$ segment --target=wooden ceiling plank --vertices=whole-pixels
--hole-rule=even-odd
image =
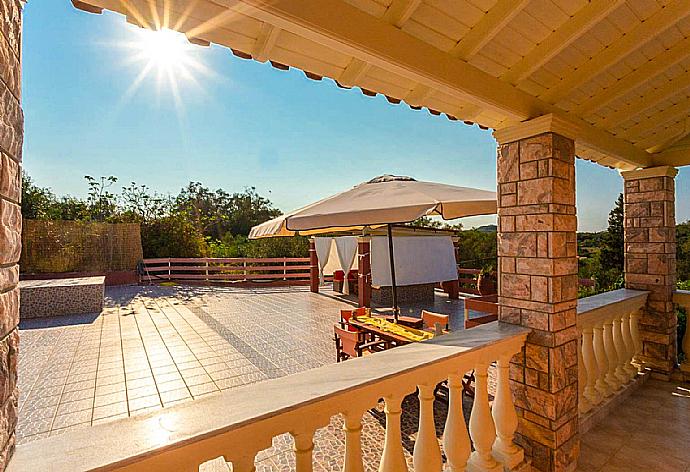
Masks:
[[[581,9],[518,62],[501,78],[509,83],[518,84],[528,78],[537,70],[597,24],[613,10],[622,4],[624,0],[594,0]]]
[[[557,103],[575,89],[610,66],[646,44],[650,40],[654,39],[659,32],[665,30],[684,18],[690,15],[690,3],[686,0],[675,0],[654,14],[645,21],[640,23],[632,30],[591,58],[585,63],[562,79],[558,85],[550,89],[540,98],[549,103]]]
[[[600,91],[581,104],[573,111],[579,115],[584,116],[601,108],[607,105],[614,100],[622,96],[684,60],[690,56],[690,37],[686,37],[671,48],[665,51],[622,78],[613,86]]]
[[[356,58],[353,58],[337,79],[338,83],[347,87],[351,87],[357,84],[357,82],[361,80],[371,67],[371,65],[366,62]]]
[[[467,60],[476,54],[479,50],[496,36],[501,30],[508,23],[529,3],[529,0],[498,0],[495,6],[490,9],[485,15],[483,19],[470,30],[456,45],[450,52],[452,56]]]
[[[268,59],[271,51],[276,43],[281,30],[268,23],[264,22],[262,25],[260,34],[256,41],[254,49],[252,53],[252,58],[260,62],[266,62]]]
[[[401,28],[414,13],[421,3],[421,0],[393,0],[391,4],[384,15],[384,20],[397,27]]]
[[[650,116],[643,119],[636,125],[629,128],[621,133],[619,135],[626,139],[630,139],[640,135],[645,131],[654,128],[660,128],[670,121],[676,120],[687,115],[690,108],[690,97],[686,96],[684,99],[680,100],[674,105],[664,110],[658,111]]]
[[[671,126],[664,126],[660,124],[657,128],[661,128],[661,130],[647,137],[639,142],[639,146],[652,152],[658,152],[672,145],[676,142],[684,137],[687,133],[688,119],[684,119],[679,124]],[[679,116],[682,118],[683,115]],[[677,121],[678,117],[675,118]]]
[[[405,102],[412,106],[420,106],[424,105],[425,99],[431,94],[432,90],[431,88],[421,84],[417,84],[414,88],[410,90],[408,94],[403,98]]]

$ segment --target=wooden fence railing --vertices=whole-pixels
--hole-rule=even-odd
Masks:
[[[477,287],[477,278],[481,271],[480,269],[462,268],[458,267],[458,280],[460,287],[460,292],[467,293],[475,294],[479,294]]]
[[[230,282],[270,282],[275,281],[295,283],[308,283],[310,275],[309,268],[309,258],[158,258],[154,259],[144,259],[140,267],[140,282],[170,281],[207,282],[217,283]]]

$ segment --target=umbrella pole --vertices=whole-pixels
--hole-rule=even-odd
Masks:
[[[387,224],[388,234],[389,260],[390,265],[392,288],[393,309],[394,315],[394,320],[396,324],[398,322],[399,310],[397,296],[397,292],[396,279],[394,257],[393,240],[392,231],[393,225],[391,224]]]

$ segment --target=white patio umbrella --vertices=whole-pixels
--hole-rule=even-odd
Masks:
[[[447,220],[462,217],[497,213],[496,193],[492,191],[420,181],[404,176],[384,175],[358,185],[351,189],[326,198],[253,227],[249,235],[250,239],[279,236],[312,235],[328,233],[361,231],[366,228],[388,227],[389,258],[390,262],[394,313],[397,321],[398,309],[395,277],[392,227],[396,224],[409,223],[423,216],[437,215]]]

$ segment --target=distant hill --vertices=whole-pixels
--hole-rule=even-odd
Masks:
[[[492,224],[490,225],[486,225],[475,228],[477,231],[485,233],[497,232],[497,226]]]

